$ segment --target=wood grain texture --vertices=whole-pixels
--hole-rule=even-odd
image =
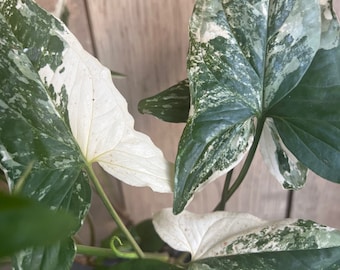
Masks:
[[[183,125],[165,123],[150,116],[140,115],[137,110],[138,100],[157,93],[186,77],[186,58],[188,43],[188,24],[194,2],[193,0],[146,0],[142,1],[132,0],[109,1],[103,0],[87,1],[95,43],[100,61],[113,70],[126,74],[128,78],[115,80],[115,84],[129,102],[129,109],[136,121],[136,129],[146,133],[152,138],[156,145],[162,149],[169,160],[174,161]],[[267,218],[281,218],[285,215],[287,194],[267,172],[260,158],[257,157],[245,182],[226,208],[232,211],[246,211]],[[162,208],[172,206],[172,195],[155,194],[146,188],[135,188],[124,185],[124,192],[128,212],[134,222],[150,217],[155,212]],[[206,212],[212,210],[218,202],[223,185],[223,178],[209,185],[202,191],[197,194],[189,209],[196,212]]]

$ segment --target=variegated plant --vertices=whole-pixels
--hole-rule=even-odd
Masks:
[[[98,162],[103,169],[126,183],[137,186],[148,186],[158,192],[172,192],[172,184],[173,166],[165,160],[162,153],[147,136],[133,129],[134,120],[127,110],[127,103],[112,83],[111,72],[84,50],[76,39],[62,23],[41,9],[32,1],[10,0],[0,0],[0,162],[0,167],[4,172],[11,191],[13,191],[24,171],[32,164],[31,168],[21,187],[21,194],[48,205],[52,209],[66,209],[77,217],[79,229],[90,205],[91,194],[88,178],[95,178],[92,168],[93,163]],[[69,269],[76,251],[73,241],[70,237],[46,248],[38,247],[25,250],[15,257],[14,266],[18,269]]]
[[[340,145],[338,141],[340,134],[340,111],[338,107],[340,100],[340,86],[339,73],[340,49],[339,45],[340,31],[339,24],[331,7],[331,1],[307,0],[286,0],[278,1],[262,0],[242,1],[222,0],[197,0],[190,25],[190,42],[188,58],[188,79],[158,95],[144,100],[140,104],[140,111],[153,114],[161,119],[168,120],[164,115],[173,115],[170,121],[179,122],[187,118],[187,123],[180,142],[175,169],[175,191],[174,212],[178,213],[182,211],[196,190],[206,183],[229,171],[247,156],[244,166],[239,176],[229,191],[231,195],[242,181],[250,165],[259,142],[265,162],[284,188],[295,189],[301,188],[305,182],[308,168],[325,178],[340,183]]]
[[[340,265],[340,231],[305,220],[289,219],[274,221],[265,221],[248,214],[224,212],[216,212],[205,214],[194,214],[186,211],[176,216],[172,214],[172,209],[164,209],[154,216],[155,229],[166,242],[177,250],[190,252],[192,260],[187,269],[193,270],[248,269],[327,269],[338,269]]]
[[[269,268],[282,269],[309,267],[338,267],[340,263],[340,235],[338,231],[308,221],[288,220],[273,222],[264,221],[249,215],[219,212],[203,215],[197,215],[185,212],[177,216],[171,214],[181,212],[198,187],[233,168],[249,150],[247,159],[236,184],[241,182],[260,142],[265,159],[284,187],[297,188],[303,185],[308,167],[331,181],[339,182],[340,150],[337,140],[340,136],[340,114],[337,107],[340,100],[340,80],[338,74],[340,57],[339,26],[330,7],[330,1],[304,0],[197,0],[190,25],[190,47],[188,59],[188,80],[179,85],[141,103],[141,111],[152,113],[167,121],[188,121],[180,142],[174,176],[173,168],[147,136],[133,130],[133,118],[128,114],[126,102],[112,83],[110,72],[84,50],[63,23],[43,11],[31,0],[0,0],[0,165],[11,191],[44,204],[53,210],[63,209],[75,215],[78,225],[69,222],[63,233],[56,229],[58,241],[51,245],[27,248],[28,244],[48,243],[43,241],[28,241],[18,247],[26,248],[13,257],[13,268],[18,269],[70,269],[76,250],[72,236],[81,225],[89,209],[91,193],[89,179],[94,184],[107,208],[135,250],[133,255],[118,253],[113,244],[112,251],[115,255],[136,260],[124,267],[154,265],[149,269],[252,269]],[[126,183],[137,186],[148,186],[158,192],[174,192],[174,209],[165,209],[155,216],[154,225],[160,236],[175,249],[191,252],[193,262],[188,265],[176,266],[158,262],[134,259],[145,255],[121,221],[107,199],[92,168],[95,161],[108,172]],[[0,205],[0,229],[9,228],[14,212]],[[36,210],[47,211],[39,206],[31,205],[22,213]],[[0,256],[4,253],[6,241],[0,240]],[[3,203],[16,199],[0,196]],[[16,219],[17,224],[22,220],[33,221],[29,219]]]

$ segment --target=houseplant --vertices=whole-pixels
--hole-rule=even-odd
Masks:
[[[64,25],[47,14],[30,1],[0,1],[1,27],[1,110],[0,123],[1,167],[5,173],[11,192],[20,184],[19,194],[41,202],[53,210],[64,209],[74,214],[80,228],[90,203],[90,181],[101,196],[106,207],[133,248],[127,253],[118,250],[119,239],[112,238],[112,250],[78,246],[76,251],[96,255],[104,254],[129,259],[113,268],[146,267],[199,269],[218,269],[243,264],[242,268],[269,265],[286,269],[302,263],[310,268],[339,266],[339,232],[312,222],[295,220],[267,222],[248,215],[219,212],[199,216],[186,212],[175,217],[170,209],[162,211],[154,217],[155,229],[175,249],[191,252],[193,260],[189,265],[166,265],[162,262],[136,258],[159,257],[154,254],[145,254],[122,222],[107,198],[92,168],[92,163],[97,162],[108,172],[129,184],[149,187],[158,192],[172,192],[173,168],[146,136],[133,130],[133,121],[126,109],[126,103],[112,84],[109,72],[85,52]],[[171,115],[173,121],[188,121],[182,137],[175,166],[174,199],[174,213],[181,212],[197,188],[223,172],[230,171],[248,152],[244,167],[235,183],[230,189],[227,184],[219,210],[224,204],[241,182],[250,164],[262,134],[268,138],[263,147],[268,160],[274,160],[272,169],[285,187],[298,188],[304,183],[307,166],[326,178],[338,182],[339,152],[337,141],[339,113],[337,107],[339,81],[336,75],[337,68],[339,28],[328,3],[313,1],[237,1],[197,1],[191,22],[188,68],[190,91],[186,83],[141,103],[141,110],[154,112],[155,116]],[[72,237],[74,227],[66,240],[62,239],[51,246],[29,248],[16,254],[13,263],[16,268],[31,269],[68,269],[76,252]],[[173,237],[183,230],[188,242]],[[319,156],[309,155],[308,151],[314,147]],[[295,129],[297,122],[303,131]],[[308,124],[312,118],[317,124]],[[253,245],[245,246],[245,240]]]

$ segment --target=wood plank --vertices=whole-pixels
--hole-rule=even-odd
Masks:
[[[308,219],[333,227],[340,229],[340,195],[340,185],[323,179],[310,171],[306,185],[299,191],[294,192],[293,198],[292,211],[292,217]]]
[[[120,0],[112,1],[99,0],[95,1],[87,1],[89,8],[95,42],[99,58],[109,68],[127,75],[126,79],[115,80],[115,84],[129,102],[129,109],[136,121],[136,129],[148,134],[158,146],[162,149],[169,160],[173,161],[176,154],[178,142],[184,125],[170,124],[157,120],[150,116],[140,115],[137,110],[138,101],[143,98],[159,92],[186,77],[186,70],[185,66],[188,43],[188,23],[193,7],[194,1],[173,0],[169,1],[149,0],[140,1],[130,0]],[[250,212],[266,218],[281,218],[285,215],[287,194],[267,172],[260,158],[257,158],[248,178],[228,205],[227,210]],[[153,213],[166,206],[171,206],[172,195],[155,194],[146,188],[136,188],[123,185],[127,209],[134,222],[150,217]],[[194,201],[188,208],[196,212],[204,212],[212,210],[219,199],[223,184],[223,179],[211,184],[201,192],[196,195]]]

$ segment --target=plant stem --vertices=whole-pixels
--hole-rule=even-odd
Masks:
[[[77,245],[77,254],[80,254],[88,256],[107,257],[113,258],[117,258],[117,257],[111,249],[105,248],[96,247],[83,245]]]
[[[118,258],[118,256],[114,253],[112,249],[106,248],[97,247],[82,245],[77,245],[77,254],[81,254],[87,256],[105,257],[110,258]],[[153,259],[163,261],[168,261],[169,257],[168,258],[168,254],[158,253],[145,253],[145,257],[143,258]]]
[[[119,228],[124,234],[131,245],[136,252],[139,258],[144,258],[145,256],[143,252],[129,231],[125,225],[112,205],[106,194],[103,189],[96,175],[95,174],[91,165],[87,165],[87,170],[92,181],[101,199],[111,216],[114,220]]]
[[[223,196],[221,200],[223,199],[224,204],[222,209],[224,209],[225,205],[230,198],[238,188],[243,181],[249,169],[252,162],[259,142],[262,132],[265,121],[265,117],[259,119],[257,125],[255,133],[254,138],[253,144],[252,144],[246,159],[240,172],[238,176],[233,184]],[[218,204],[215,209],[218,207],[222,207]]]
[[[214,209],[214,211],[222,211],[224,210],[227,199],[227,195],[228,193],[231,180],[233,172],[233,169],[227,173],[225,181],[221,198],[220,202],[217,205]]]

